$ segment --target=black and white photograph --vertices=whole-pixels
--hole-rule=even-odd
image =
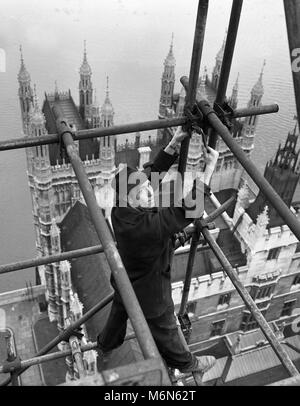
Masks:
[[[99,399],[135,403],[139,401],[176,400],[199,401],[208,389],[211,396],[221,387],[300,387],[300,140],[300,0],[0,0],[0,387],[55,387],[62,390],[67,387],[97,387]]]

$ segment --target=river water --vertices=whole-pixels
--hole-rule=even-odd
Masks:
[[[91,0],[84,2],[80,0],[46,0],[42,2],[35,0],[0,0],[0,47],[6,53],[6,71],[0,74],[0,141],[21,136],[21,125],[17,77],[20,64],[19,44],[22,44],[25,62],[33,83],[37,84],[38,99],[42,102],[44,92],[53,92],[56,80],[60,90],[71,90],[74,100],[78,102],[79,69],[83,53],[83,40],[87,41],[88,60],[93,70],[92,80],[97,92],[98,103],[102,104],[105,96],[106,75],[109,75],[110,95],[115,111],[115,124],[153,119],[157,117],[160,92],[160,83],[164,59],[168,52],[172,32],[174,32],[174,52],[177,63],[176,70],[176,90],[180,90],[179,77],[188,74],[192,49],[197,1],[177,2],[170,0]],[[275,115],[264,116],[259,119],[255,147],[252,158],[262,173],[267,160],[273,157],[278,145],[294,127],[295,103],[283,6],[282,0],[244,0],[244,4],[229,84],[229,94],[237,76],[240,72],[239,107],[244,107],[249,99],[251,89],[257,80],[265,58],[264,85],[265,91],[263,104],[278,102],[281,111]],[[25,150],[1,152],[0,167],[0,263],[7,263],[35,256],[35,244],[30,201],[26,173]],[[206,31],[202,68],[206,65],[210,73],[214,65],[216,54],[221,46],[230,15],[231,0],[211,0]],[[0,292],[25,287],[26,282],[34,281],[34,272],[30,270],[0,276]]]

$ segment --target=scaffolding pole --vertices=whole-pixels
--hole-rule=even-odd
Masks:
[[[215,103],[222,105],[225,100],[228,83],[232,62],[235,46],[238,31],[241,12],[242,10],[243,0],[233,0],[230,20],[228,30],[221,70],[217,92]],[[215,149],[217,141],[218,135],[213,129],[210,136],[209,143],[210,146]]]
[[[99,138],[108,136],[147,131],[157,129],[167,129],[167,128],[180,126],[187,124],[187,120],[186,116],[181,118],[164,119],[114,126],[103,128],[85,130],[81,130],[74,133],[74,140],[84,140],[94,138]],[[59,134],[49,134],[38,137],[25,137],[7,140],[0,142],[0,151],[4,151],[25,148],[43,145],[54,144],[59,143]],[[232,113],[231,117],[243,117],[264,114],[275,113],[279,110],[277,105],[268,105],[255,108],[247,109],[237,109]]]
[[[179,316],[183,316],[186,311],[190,289],[194,264],[196,254],[198,250],[199,240],[200,235],[197,229],[199,220],[195,221],[194,231],[192,237],[186,271],[186,275],[182,295],[180,308],[178,314]],[[205,219],[207,224],[211,223],[213,221],[228,209],[235,199],[236,198],[232,197],[228,200]]]
[[[86,256],[93,255],[104,252],[102,246],[98,245],[70,251],[48,256],[26,260],[4,265],[0,265],[0,275],[3,274],[16,271],[53,263],[62,262],[60,261],[70,260]]]
[[[198,7],[193,47],[191,63],[190,68],[190,86],[187,92],[186,101],[186,107],[192,108],[196,100],[196,98],[201,61],[204,42],[205,31],[207,18],[209,2],[208,0],[199,0]],[[190,137],[186,137],[183,141],[181,145],[180,152],[178,168],[178,172],[180,173],[182,182],[184,179],[184,175],[186,168],[188,153],[190,141]]]

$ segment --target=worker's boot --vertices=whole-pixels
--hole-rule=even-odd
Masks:
[[[188,373],[198,373],[203,375],[207,372],[215,365],[216,361],[215,357],[211,356],[195,356],[196,360],[192,366],[185,368],[180,368],[180,372],[187,374]]]
[[[109,360],[110,360],[113,350],[105,352],[103,351],[99,348],[96,349],[97,353],[97,366],[99,371],[107,369]]]

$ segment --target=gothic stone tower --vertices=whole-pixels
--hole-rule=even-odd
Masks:
[[[29,123],[29,113],[31,105],[33,101],[33,94],[31,86],[31,79],[29,74],[25,66],[22,52],[22,48],[20,45],[21,61],[21,66],[18,74],[19,90],[18,94],[19,96],[21,110],[23,130],[24,134],[28,133],[27,132],[27,128]]]
[[[175,78],[175,68],[176,62],[173,53],[173,35],[172,40],[169,52],[165,60],[164,65],[164,71],[162,76],[161,87],[161,91],[159,111],[159,117],[164,118],[168,115],[168,109],[172,109]]]
[[[111,184],[116,169],[115,164],[115,156],[116,136],[108,136],[106,137],[101,137],[99,141],[99,156],[101,173],[99,177],[99,181],[97,183],[97,189],[96,196],[99,205],[105,209],[107,217],[109,214],[111,205],[113,204],[113,198],[114,194]],[[114,125],[114,110],[109,95],[109,80],[107,76],[107,81],[106,96],[100,112],[100,127],[106,128]]]
[[[93,88],[91,80],[92,72],[90,65],[88,63],[87,59],[86,46],[86,42],[84,42],[84,55],[82,64],[79,71],[80,75],[79,90],[79,102],[80,100],[79,111],[81,116],[84,120],[89,118],[90,114],[90,107],[93,102]]]
[[[56,144],[26,148],[27,166],[27,172],[32,202],[36,244],[38,256],[46,256],[59,250],[57,240],[58,230],[55,224],[60,222],[75,202],[82,199],[77,180],[71,165]],[[21,67],[18,75],[20,104],[21,108],[23,129],[25,136],[32,137],[41,137],[49,133],[56,133],[57,131],[53,107],[58,106],[62,113],[73,126],[78,130],[92,127],[109,126],[113,124],[114,111],[109,98],[108,89],[105,102],[100,113],[100,108],[95,101],[91,104],[93,91],[91,81],[91,70],[87,62],[85,48],[83,62],[80,69],[80,107],[76,106],[70,92],[59,92],[57,84],[54,93],[46,94],[42,110],[40,109],[36,93],[36,89],[32,90],[30,76],[25,66],[22,53],[21,54]],[[100,159],[99,140],[82,140],[75,143],[92,186],[96,193],[98,185],[109,180],[114,169],[114,138],[108,137],[105,142]],[[63,285],[68,290],[67,281],[62,281],[62,270],[58,264],[52,264],[39,267],[39,278],[46,287],[46,295],[48,303],[48,313],[51,321],[57,320],[59,329],[64,329],[64,320],[68,307],[68,302],[61,299],[62,295],[67,298],[64,294]],[[80,108],[83,114],[82,118],[79,112]]]
[[[289,133],[284,147],[279,146],[274,160],[269,162],[266,166],[264,176],[273,187],[288,207],[290,207],[300,176],[298,165],[299,151],[296,153],[296,148],[298,137],[296,134],[296,126],[294,132],[295,133]],[[255,218],[255,216],[263,210],[265,206],[269,206],[269,218],[270,220],[268,226],[270,228],[282,225],[284,222],[267,200],[263,194],[260,191],[255,201],[248,210],[251,218]]]

